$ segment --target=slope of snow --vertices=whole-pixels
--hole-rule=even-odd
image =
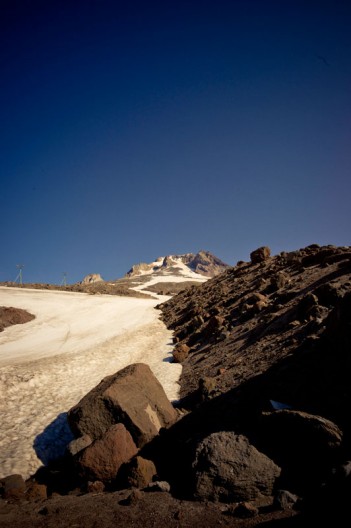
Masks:
[[[187,268],[189,272],[189,276],[183,275],[179,275],[165,274],[159,275],[161,274],[154,275],[147,281],[138,286],[130,287],[130,289],[137,291],[141,291],[150,295],[156,298],[161,302],[164,302],[170,298],[170,296],[160,295],[148,290],[148,287],[155,284],[163,282],[175,282],[180,283],[190,281],[205,282],[209,278],[200,275],[193,272]]]
[[[171,400],[178,399],[178,381],[182,366],[170,362],[172,347],[171,334],[159,319],[159,312],[153,308],[162,298],[155,300],[76,293],[5,288],[0,288],[0,305],[23,308],[36,315],[36,319],[26,324],[9,327],[0,334],[0,409],[2,421],[0,432],[0,477],[14,473],[21,473],[25,478],[36,471],[37,467],[62,451],[70,438],[65,413],[103,378],[134,362],[143,362],[149,364]]]

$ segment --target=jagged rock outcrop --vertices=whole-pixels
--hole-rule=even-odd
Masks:
[[[134,441],[139,448],[158,434],[160,429],[169,426],[177,420],[178,415],[166,395],[163,388],[154,375],[148,365],[140,363],[130,365],[113,375],[106,377],[75,406],[68,411],[68,421],[74,435],[79,436],[88,435],[94,440],[103,436],[110,427],[117,423],[123,423],[132,436]]]
[[[228,269],[229,265],[226,264],[217,257],[211,253],[207,251],[202,250],[192,257],[188,263],[189,268],[198,273],[209,277],[213,277],[219,274]]]
[[[151,272],[153,268],[153,266],[149,264],[145,263],[139,263],[137,264],[132,266],[132,268],[128,271],[126,275],[127,277],[131,277],[141,275],[146,272]]]
[[[180,274],[185,274],[186,268],[184,271],[184,265],[191,271],[206,277],[212,277],[221,273],[230,267],[210,252],[201,250],[197,254],[189,253],[181,255],[169,255],[164,257],[160,257],[150,264],[145,263],[141,263],[133,266],[130,271],[126,274],[126,277],[136,277],[141,275],[154,273],[159,274],[167,273],[169,271]]]
[[[94,273],[93,273],[84,277],[82,281],[79,283],[82,285],[87,285],[99,282],[103,282],[104,281],[100,274]]]

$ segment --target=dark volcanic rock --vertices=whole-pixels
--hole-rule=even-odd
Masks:
[[[248,439],[232,432],[219,432],[211,435],[203,440],[197,448],[195,461],[193,467],[195,474],[195,496],[200,499],[227,502],[238,502],[256,499],[259,495],[271,495],[276,480],[280,474],[280,468],[271,460],[249,443]]]

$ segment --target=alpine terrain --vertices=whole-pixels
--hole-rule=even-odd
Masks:
[[[229,267],[207,252],[160,258],[149,264],[136,265],[114,285],[153,297],[157,314],[172,333],[171,365],[182,365],[179,396],[171,402],[152,368],[141,359],[107,375],[67,409],[67,420],[72,436],[63,455],[44,466],[28,478],[17,475],[3,475],[0,520],[3,527],[34,526],[125,526],[214,527],[219,525],[242,527],[305,527],[313,525],[348,526],[350,522],[349,501],[351,490],[351,427],[349,417],[351,403],[351,247],[313,245],[273,256],[266,245],[252,251],[247,261]],[[183,283],[178,293],[174,292],[176,282]]]

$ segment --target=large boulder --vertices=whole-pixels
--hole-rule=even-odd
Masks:
[[[83,451],[78,454],[76,462],[79,474],[85,478],[92,481],[98,480],[106,483],[114,480],[120,467],[131,459],[138,451],[136,446],[131,436],[122,423],[119,423],[109,428],[102,438],[96,440]]]
[[[264,246],[257,249],[250,253],[250,259],[252,264],[256,264],[264,261],[269,259],[271,254],[270,248],[266,246]]]
[[[137,446],[141,447],[159,433],[159,429],[167,427],[176,421],[178,415],[166,395],[163,388],[154,375],[148,365],[140,363],[130,365],[113,375],[106,377],[75,406],[68,413],[68,421],[74,435],[78,437],[87,434],[93,439],[99,438],[113,425],[119,422],[123,423],[132,436]]]
[[[201,442],[196,451],[195,461],[193,467],[195,474],[195,496],[202,500],[212,500],[224,502],[236,502],[253,500],[263,495],[271,495],[276,480],[280,474],[280,469],[275,463],[249,443],[248,439],[242,435],[238,435],[233,432],[218,432],[210,435]]]
[[[261,420],[260,437],[260,448],[272,458],[282,469],[283,483],[298,492],[303,492],[305,486],[322,481],[329,472],[337,459],[343,436],[342,432],[337,425],[323,417],[296,410],[283,409],[272,412],[263,413]]]

